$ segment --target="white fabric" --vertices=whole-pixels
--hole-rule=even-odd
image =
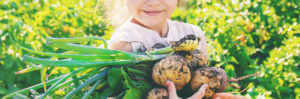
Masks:
[[[200,37],[201,39],[198,49],[206,49],[205,35],[199,27],[186,23],[175,21],[168,20],[168,25],[169,29],[167,37],[165,38],[160,37],[158,33],[154,31],[134,23],[128,21],[125,23],[119,28],[114,32],[110,40],[108,40],[108,46],[109,46],[114,43],[121,41],[131,42],[133,41],[142,42],[147,50],[149,50],[153,45],[157,43],[161,43],[166,45],[168,46],[170,41],[177,41],[184,37],[185,36],[190,34],[194,34]],[[135,51],[139,48],[140,44],[136,43],[131,43],[133,52],[137,52]],[[206,53],[207,55],[207,52],[203,52]]]

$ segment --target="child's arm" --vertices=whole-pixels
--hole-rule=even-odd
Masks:
[[[109,46],[109,49],[122,51],[131,52],[132,52],[132,48],[131,43],[124,41],[121,41],[114,43]]]

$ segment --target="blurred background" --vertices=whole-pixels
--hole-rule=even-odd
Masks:
[[[247,75],[258,73],[259,77],[251,77],[236,83],[230,83],[233,85],[226,89],[226,92],[237,92],[233,94],[242,95],[251,98],[300,99],[300,71],[299,67],[300,61],[300,2],[299,0],[187,0],[177,8],[171,17],[172,20],[180,21],[193,24],[199,26],[206,34],[210,57],[210,66],[224,68],[228,76],[236,78]],[[103,7],[103,0],[0,0],[0,7],[0,97],[41,82],[40,71],[36,71],[23,74],[14,73],[28,67],[24,64],[21,59],[24,54],[32,54],[16,48],[7,36],[10,32],[16,41],[20,44],[28,48],[41,51],[56,52],[63,52],[59,49],[49,47],[44,44],[47,37],[69,37],[98,36],[108,40],[113,32],[115,28],[108,24],[108,20],[104,18],[105,9]],[[46,73],[56,76],[71,71],[66,68],[50,68]],[[98,46],[102,43],[100,42],[85,42],[86,45]],[[42,94],[42,89],[37,91]]]

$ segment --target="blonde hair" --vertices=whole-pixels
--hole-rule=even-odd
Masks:
[[[109,21],[110,25],[114,26],[116,28],[123,24],[124,23],[130,18],[130,14],[126,5],[126,0],[104,0],[105,14],[105,18]]]
[[[105,18],[109,21],[110,25],[114,26],[116,28],[120,27],[121,25],[127,21],[130,17],[130,12],[129,12],[127,7],[126,4],[126,0],[104,0],[104,5],[106,13],[105,14]],[[187,0],[178,0],[178,5],[179,7],[183,7],[186,4]]]

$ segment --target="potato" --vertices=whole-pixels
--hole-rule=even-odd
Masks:
[[[147,99],[169,99],[169,96],[167,90],[163,88],[153,88],[152,90],[148,92]]]
[[[209,63],[207,55],[204,55],[203,51],[196,49],[197,50],[189,51],[178,51],[174,53],[182,56],[186,58],[185,59],[188,61],[188,65],[192,72],[197,69],[203,67],[208,67],[208,61]]]
[[[208,59],[207,55],[204,55],[203,51],[196,49],[196,50],[188,52],[181,52],[180,56],[181,55],[184,56],[188,61],[190,69],[197,69],[201,67],[208,67]]]
[[[159,85],[161,85],[167,87],[166,85],[166,81],[168,80],[173,81],[176,87],[176,90],[180,90],[181,89],[190,81],[191,77],[191,73],[186,59],[179,55],[170,55],[156,63],[153,68],[152,75],[153,80]]]
[[[228,82],[226,74],[227,73],[223,70],[225,69],[215,67],[211,67],[214,69],[222,76],[221,83],[221,87],[216,91],[219,92],[224,92],[226,87],[227,87],[227,82]]]
[[[191,89],[194,91],[198,91],[199,88],[204,84],[208,84],[208,86],[205,93],[205,97],[207,98],[211,98],[215,93],[216,92],[220,89],[221,85],[221,81],[222,77],[220,73],[216,70],[214,69],[216,68],[207,67],[203,67],[198,69],[193,73],[193,76],[190,83]]]

